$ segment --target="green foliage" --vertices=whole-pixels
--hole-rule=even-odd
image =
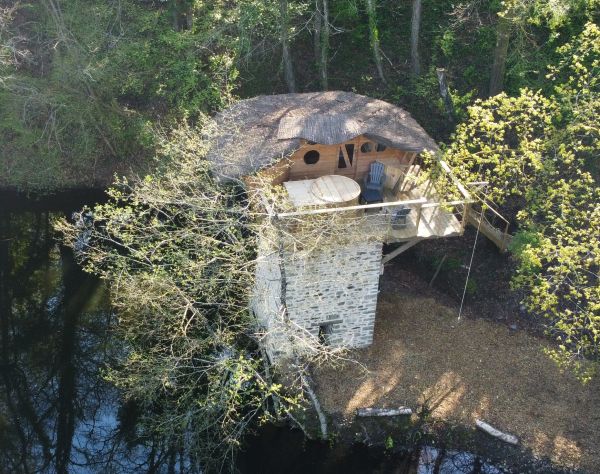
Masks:
[[[148,123],[168,129],[184,117],[192,123],[203,113],[212,113],[229,104],[237,95],[246,96],[285,91],[281,63],[278,3],[261,0],[237,0],[233,2],[203,2],[187,0],[161,2],[77,0],[62,0],[56,14],[51,6],[56,0],[42,0],[0,8],[0,138],[4,145],[0,153],[0,185],[34,189],[106,184],[115,171],[121,174],[147,163],[156,144]],[[425,75],[414,79],[408,67],[411,2],[374,2],[375,15],[368,16],[364,1],[328,1],[331,26],[329,76],[330,89],[350,90],[399,103],[410,111],[436,139],[445,139],[454,128],[441,103],[434,68],[445,67],[458,121],[464,119],[465,107],[486,93],[495,42],[498,13],[509,5],[498,2],[424,0],[420,34],[421,62]],[[547,95],[553,91],[553,81],[546,77],[546,64],[558,64],[561,53],[556,50],[580,34],[587,20],[598,21],[598,0],[561,0],[555,3],[514,1],[516,14],[507,63],[506,79],[507,93],[516,95],[523,86]],[[299,90],[315,90],[320,83],[315,57],[314,2],[289,1],[291,54]],[[372,40],[379,39],[387,85],[376,79],[377,75],[372,53]],[[377,25],[372,38],[368,24],[376,19]],[[597,111],[581,106],[591,116]]]
[[[229,103],[238,76],[234,61],[236,44],[225,34],[213,40],[213,28],[227,21],[217,7],[205,6],[197,12],[200,19],[193,30],[174,30],[170,10],[131,0],[110,4],[79,0],[62,0],[60,11],[54,13],[51,0],[43,0],[34,4],[17,4],[13,14],[1,18],[0,43],[4,51],[10,51],[13,59],[0,62],[0,135],[3,145],[0,155],[1,185],[37,190],[61,187],[103,184],[109,182],[114,171],[123,172],[148,160],[156,143],[147,123],[159,120],[167,128],[183,116],[194,120],[203,112],[214,111]],[[27,41],[22,38],[23,29],[28,32]]]
[[[538,173],[542,171],[545,165],[543,158],[544,146],[548,139],[547,132],[552,123],[555,104],[540,94],[524,89],[519,97],[512,97],[502,94],[484,101],[479,100],[467,110],[468,120],[458,127],[446,154],[446,158],[463,182],[488,181],[487,193],[490,199],[500,204],[504,204],[509,197],[523,197],[530,188]]]
[[[541,237],[538,231],[530,231],[523,229],[516,233],[511,242],[509,249],[513,254],[519,258],[520,262],[520,272],[527,275],[539,273],[542,267],[541,262],[532,254],[531,250],[538,248],[541,244]]]
[[[477,283],[473,277],[470,277],[467,283],[466,287],[466,291],[468,295],[473,295],[477,293],[478,287]]]
[[[468,110],[468,121],[459,126],[453,141],[446,151],[446,158],[463,181],[489,181],[488,195],[499,204],[511,204],[521,228],[510,246],[520,264],[512,284],[527,291],[525,302],[529,310],[547,317],[549,334],[559,342],[557,348],[551,352],[552,357],[563,365],[571,367],[584,380],[588,380],[600,359],[600,217],[597,158],[600,152],[600,131],[597,118],[600,105],[599,63],[600,31],[596,25],[587,24],[580,36],[558,49],[559,60],[549,76],[554,82],[554,94],[547,96],[524,89],[518,97],[509,97],[504,94],[477,103]]]
[[[255,423],[272,419],[298,406],[301,394],[272,381],[256,345],[254,320],[249,313],[248,302],[253,281],[255,236],[250,212],[237,187],[217,183],[210,174],[208,163],[200,157],[206,152],[197,132],[183,126],[160,145],[160,171],[134,183],[122,181],[109,190],[110,202],[83,211],[78,222],[71,224],[64,221],[57,224],[68,244],[72,246],[87,271],[97,274],[109,283],[113,303],[117,308],[119,320],[115,330],[124,347],[119,364],[108,369],[107,378],[118,386],[126,398],[135,401],[142,409],[141,429],[149,434],[156,433],[187,452],[195,465],[208,469],[224,461],[224,455],[236,449],[244,433]]]

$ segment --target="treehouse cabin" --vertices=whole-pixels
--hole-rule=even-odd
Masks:
[[[263,96],[239,102],[216,117],[214,134],[208,156],[215,174],[222,179],[243,181],[251,195],[257,194],[265,215],[279,230],[261,235],[252,308],[264,333],[264,345],[273,360],[316,349],[317,343],[346,347],[364,347],[372,342],[380,274],[386,262],[423,239],[462,235],[470,202],[469,192],[453,177],[446,164],[433,158],[426,161],[435,164],[436,175],[421,157],[424,151],[434,156],[438,151],[436,144],[407,112],[386,102],[347,92],[322,92],[315,93]],[[440,198],[434,174],[455,188],[452,200]],[[399,244],[386,255],[382,254],[383,244]],[[340,227],[342,231],[332,232],[331,221]]]

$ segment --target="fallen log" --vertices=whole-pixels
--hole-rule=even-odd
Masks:
[[[480,429],[488,434],[505,442],[514,445],[518,444],[518,438],[513,435],[505,433],[493,427],[487,423],[481,420],[477,419],[476,422],[476,426]]]
[[[374,408],[361,408],[357,409],[357,417],[367,417],[376,416],[378,417],[391,416],[412,415],[412,409],[407,407],[389,408]]]
[[[322,439],[327,439],[328,435],[328,426],[326,417],[324,412],[321,407],[320,403],[312,386],[312,380],[307,373],[301,373],[301,381],[303,386],[312,402],[318,417],[320,425]]]

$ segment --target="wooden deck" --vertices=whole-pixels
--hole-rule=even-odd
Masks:
[[[393,202],[399,199],[412,200],[427,197],[428,201],[425,205],[408,205],[411,211],[407,218],[407,226],[400,228],[394,228],[390,225],[386,242],[390,243],[399,242],[416,238],[426,239],[429,238],[441,238],[461,235],[464,229],[459,220],[449,208],[440,206],[436,199],[432,197],[430,192],[427,188],[427,183],[422,184],[414,187],[409,191],[401,192],[395,195],[385,193],[385,202]],[[383,213],[385,218],[390,219],[385,214],[393,211],[393,208],[387,208]]]
[[[385,243],[392,243],[408,241],[414,239],[442,238],[461,235],[464,229],[460,221],[455,215],[450,208],[441,205],[434,200],[424,198],[422,189],[416,187],[408,192],[403,192],[394,196],[386,193],[385,204],[381,207],[376,204],[365,206],[349,206],[342,204],[334,207],[345,213],[349,218],[360,219],[361,232],[368,238],[382,239]],[[303,213],[338,212],[331,208],[331,203],[327,203],[313,196],[310,190],[315,180],[301,180],[284,183],[290,199],[299,212],[290,213],[297,217]],[[392,212],[399,207],[392,204],[399,201],[407,202],[401,206],[411,208],[406,220],[406,225],[394,225]],[[330,207],[329,211],[325,211],[323,207]],[[461,211],[464,206],[460,205]]]
[[[407,218],[406,226],[400,227],[394,227],[391,222],[391,210],[375,211],[371,211],[365,214],[365,233],[380,232],[384,232],[384,239],[386,243],[402,242],[416,238],[424,239],[431,238],[441,238],[461,235],[463,231],[462,225],[452,212],[442,208],[434,203],[422,205],[420,219],[419,217],[419,205],[409,206],[411,211]]]

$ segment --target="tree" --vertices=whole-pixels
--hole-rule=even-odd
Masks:
[[[488,181],[489,197],[501,205],[509,204],[520,228],[511,247],[520,265],[512,284],[527,291],[525,302],[530,311],[546,316],[548,332],[559,344],[550,354],[562,364],[572,367],[584,380],[589,378],[600,360],[600,208],[600,190],[597,179],[597,157],[600,150],[600,128],[596,119],[600,106],[600,29],[589,22],[579,37],[558,49],[561,59],[548,76],[555,82],[554,93],[547,97],[524,89],[514,98],[501,94],[487,100],[478,102],[468,110],[468,121],[459,126],[451,144],[446,151],[446,157],[463,181]]]
[[[289,92],[296,92],[296,86],[292,60],[289,42],[289,25],[288,0],[279,0],[280,14],[280,40],[282,48],[282,55],[285,80],[288,88]]]
[[[257,297],[253,292],[257,237],[269,223],[260,212],[252,211],[247,196],[238,183],[223,183],[216,180],[203,156],[206,149],[199,133],[182,124],[168,139],[161,139],[158,172],[134,183],[122,180],[109,190],[110,202],[80,212],[73,224],[62,220],[57,226],[85,269],[107,280],[119,318],[116,332],[123,344],[123,354],[117,365],[110,368],[107,378],[121,389],[127,401],[133,401],[142,408],[141,428],[151,435],[160,434],[188,453],[194,464],[206,468],[225,461],[251,427],[258,423],[287,416],[295,422],[294,412],[303,407],[305,391],[312,399],[314,394],[308,385],[310,362],[337,353],[339,349],[329,348],[304,331],[290,332],[290,336],[313,349],[314,355],[296,354],[291,362],[284,387],[274,379],[275,368],[270,367],[257,340],[266,336],[249,310],[250,296]]]
[[[161,171],[138,182],[121,181],[109,191],[110,202],[81,212],[78,222],[71,224],[63,221],[58,225],[68,244],[74,248],[86,270],[97,274],[110,284],[113,303],[117,307],[119,319],[117,331],[124,344],[125,354],[119,365],[109,372],[108,378],[122,390],[126,399],[136,401],[143,409],[142,427],[150,433],[159,432],[187,451],[198,467],[224,461],[224,455],[235,449],[246,430],[258,419],[271,419],[298,405],[299,395],[287,396],[282,387],[270,379],[253,336],[257,332],[247,304],[252,285],[255,232],[252,227],[250,212],[237,187],[218,184],[211,175],[206,161],[198,158],[204,148],[196,135],[185,126],[161,147]]]
[[[452,165],[462,182],[487,181],[487,196],[497,204],[504,205],[510,200],[517,200],[522,207],[522,200],[544,168],[544,148],[549,139],[548,126],[556,112],[556,104],[539,93],[524,89],[518,97],[510,97],[503,93],[486,100],[479,100],[467,110],[467,120],[458,126],[445,155],[448,162]]]
[[[420,75],[420,67],[419,44],[419,36],[421,21],[421,14],[422,0],[412,0],[411,34],[410,38],[411,66],[412,73],[416,76]]]
[[[496,42],[493,55],[493,65],[490,73],[489,96],[493,96],[501,92],[504,86],[504,78],[510,38],[512,28],[512,24],[514,20],[514,6],[509,6],[502,11],[498,13],[498,21],[496,29]]]
[[[549,62],[555,60],[554,50],[559,43],[557,39],[563,37],[567,39],[578,34],[582,25],[595,18],[597,6],[591,1],[558,0],[551,4],[541,0],[528,1],[520,0],[506,0],[501,3],[501,8],[497,15],[496,37],[488,91],[489,97],[504,91],[507,64],[510,58],[513,76],[518,74],[525,77],[531,75],[532,69],[538,67],[545,68]],[[519,80],[523,85],[536,83],[536,79]],[[545,34],[539,37],[539,27],[545,30]],[[513,50],[512,58],[509,53]],[[545,45],[550,45],[547,50]]]
[[[368,19],[370,44],[372,52],[379,78],[385,84],[386,80],[383,69],[381,49],[379,37],[379,30],[377,24],[376,5],[374,0],[365,0]]]
[[[560,345],[549,353],[560,364],[573,369],[585,382],[598,370],[598,364],[589,365],[589,361],[600,361],[600,206],[600,190],[597,158],[600,153],[600,125],[597,119],[600,107],[600,29],[594,23],[588,23],[580,35],[560,48],[561,60],[548,76],[556,83],[554,92],[560,111],[556,118],[556,131],[548,144],[549,170],[540,177],[540,183],[530,194],[531,205],[520,215],[525,227],[521,237],[516,243],[515,251],[520,261],[519,273],[514,281],[515,285],[528,290],[526,302],[530,310],[543,314],[550,321],[549,330]]]
[[[237,79],[236,58],[238,51],[237,30],[229,19],[238,17],[242,2],[226,5],[179,0],[171,2],[141,2],[130,0],[108,3],[90,2],[94,21],[83,13],[79,0],[45,0],[31,3],[14,3],[10,9],[2,8],[0,13],[0,140],[4,146],[0,155],[0,185],[34,190],[107,185],[116,169],[121,173],[143,168],[152,155],[154,144],[148,125],[158,119],[166,128],[175,120],[185,116],[194,121],[198,112],[213,112],[229,102]],[[173,27],[172,9],[179,8],[178,29]],[[196,12],[193,28],[186,21]]]
[[[548,332],[559,344],[548,352],[559,364],[572,369],[586,382],[598,369],[597,364],[600,358],[600,210],[597,204],[600,200],[600,191],[589,174],[582,173],[580,179],[562,179],[548,180],[540,190],[541,198],[532,203],[527,220],[522,219],[524,227],[512,247],[519,260],[518,272],[513,281],[514,286],[528,290],[525,303],[531,311],[544,315],[548,321]]]

